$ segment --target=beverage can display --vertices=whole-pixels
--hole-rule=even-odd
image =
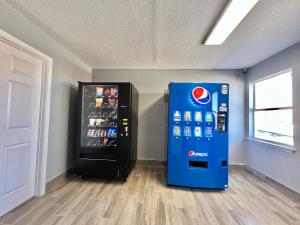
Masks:
[[[187,137],[191,137],[191,127],[189,126],[185,126],[184,129],[184,136]]]
[[[179,137],[180,135],[181,137],[181,127],[179,126],[174,126],[173,129],[173,136]]]
[[[195,111],[194,116],[194,120],[197,122],[202,122],[202,115],[200,111]]]
[[[91,130],[88,130],[87,136],[90,137],[91,137]]]
[[[113,129],[112,130],[110,136],[110,138],[113,138],[115,135],[115,131],[117,130]]]
[[[205,117],[205,121],[208,122],[213,122],[213,116],[212,112],[206,112]]]
[[[175,111],[173,115],[173,120],[176,122],[180,122],[181,120],[181,115],[180,111]]]
[[[113,133],[112,138],[116,138],[117,136],[117,130],[115,128]]]
[[[94,137],[95,130],[91,130],[90,136],[93,137]]]
[[[192,120],[191,117],[191,111],[185,111],[184,114],[184,121],[191,121]]]
[[[108,129],[107,136],[107,137],[111,137],[112,129]]]
[[[201,127],[197,126],[194,128],[194,136],[197,137],[202,137]]]
[[[95,137],[99,137],[100,135],[100,130],[97,130],[95,133]]]
[[[205,130],[205,137],[208,138],[212,138],[212,127],[206,127]]]
[[[101,130],[100,137],[105,137],[106,135],[106,131],[105,130]]]

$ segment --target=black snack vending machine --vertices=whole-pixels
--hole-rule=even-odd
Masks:
[[[78,107],[77,152],[75,172],[83,177],[96,177],[119,178],[125,181],[130,173],[135,164],[137,155],[138,97],[138,93],[135,87],[130,83],[109,83],[87,82],[79,82]]]

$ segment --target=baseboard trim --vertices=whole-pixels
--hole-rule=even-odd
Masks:
[[[46,193],[48,193],[48,191],[58,183],[63,181],[67,179],[68,175],[72,174],[72,168],[68,169],[68,170],[63,172],[55,177],[48,181],[47,180],[46,187]]]
[[[229,164],[229,171],[234,171],[232,170],[239,171],[245,171],[246,170],[246,166],[248,165],[244,164]]]
[[[246,171],[248,172],[259,179],[267,183],[273,187],[277,190],[285,194],[292,196],[292,198],[296,198],[300,200],[300,192],[299,192],[288,186],[268,176],[253,168],[247,165],[246,167]]]

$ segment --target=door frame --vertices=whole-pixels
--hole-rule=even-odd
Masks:
[[[46,173],[47,163],[48,141],[49,129],[50,109],[51,93],[52,71],[53,63],[53,59],[45,54],[11,35],[4,31],[0,29],[0,41],[9,45],[15,48],[32,56],[42,60],[42,77],[41,90],[40,109],[39,116],[40,114],[38,135],[37,152],[36,168],[35,187],[35,196],[41,196],[45,194],[46,188]]]

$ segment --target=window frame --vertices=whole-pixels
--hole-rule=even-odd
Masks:
[[[287,152],[293,153],[297,150],[293,147],[295,146],[294,135],[294,129],[293,132],[293,145],[291,145],[279,142],[263,139],[255,137],[255,112],[262,111],[271,111],[280,110],[291,109],[294,111],[294,99],[292,99],[292,106],[284,107],[272,107],[268,108],[256,109],[256,105],[255,98],[256,97],[255,90],[255,85],[259,82],[270,79],[274,77],[282,75],[286,73],[290,73],[292,80],[292,86],[293,84],[293,72],[292,68],[288,68],[288,69],[277,72],[268,76],[264,76],[263,78],[255,80],[249,83],[248,89],[249,101],[249,109],[248,107],[249,112],[248,119],[249,124],[248,137],[249,135],[248,140],[270,147],[270,146],[277,149]],[[294,125],[294,113],[293,114],[293,118],[292,119]]]

